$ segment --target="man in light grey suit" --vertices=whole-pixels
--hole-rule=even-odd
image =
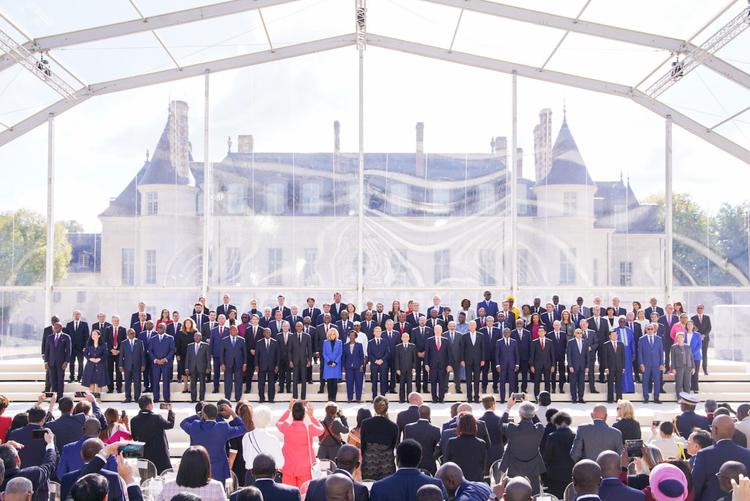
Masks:
[[[194,342],[188,344],[186,352],[185,372],[190,378],[190,382],[191,402],[197,402],[197,385],[200,385],[199,395],[201,401],[205,399],[206,385],[206,375],[210,374],[211,367],[210,362],[211,356],[209,352],[209,345],[201,341],[202,337],[201,333],[196,331],[194,334]]]
[[[579,426],[571,450],[570,455],[575,463],[582,459],[590,459],[595,461],[599,454],[604,451],[609,450],[613,451],[619,454],[622,452],[623,444],[622,436],[620,431],[607,425],[606,421],[607,417],[607,409],[605,405],[598,404],[593,408],[591,415],[593,423]]]

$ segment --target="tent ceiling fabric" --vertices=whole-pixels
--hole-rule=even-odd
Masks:
[[[367,33],[367,43],[382,48],[486,69],[627,98],[664,117],[671,115],[674,123],[750,165],[750,150],[711,130],[712,124],[701,123],[643,92],[649,84],[661,76],[657,71],[650,80],[634,72],[628,83],[642,81],[637,87],[565,72],[564,64],[553,65],[558,71],[501,59],[495,54],[453,51],[452,46],[457,37],[461,49],[460,23],[447,29],[446,16],[455,15],[458,20],[464,11],[496,20],[534,26],[555,33],[573,33],[655,50],[667,57],[689,53],[701,55],[700,46],[689,40],[586,20],[585,15],[579,18],[525,8],[490,0],[386,0],[376,3],[371,0],[370,11],[381,10],[378,23],[394,17],[381,15],[389,9],[402,8],[433,27],[429,41],[412,32],[394,37]],[[340,1],[326,6],[323,0],[315,4],[300,0],[228,0],[223,2],[122,20],[96,26],[37,37],[34,33],[27,35],[6,12],[0,12],[0,28],[16,36],[15,42],[34,54],[47,54],[62,72],[66,71],[63,49],[89,43],[152,32],[158,39],[159,31],[209,20],[216,20],[254,11],[261,16],[283,11],[279,19],[289,17],[285,10],[301,4],[306,9],[344,9],[350,12],[354,22],[355,2]],[[274,31],[267,33],[270,49],[156,71],[149,71],[79,87],[72,98],[62,99],[0,131],[0,147],[45,122],[51,114],[58,115],[91,97],[185,78],[356,45],[356,34],[346,33],[331,37],[326,35],[338,32],[343,21],[336,11],[338,21],[328,33],[307,34],[312,40],[297,38],[285,42],[273,40]],[[702,54],[701,65],[745,90],[750,90],[750,75],[716,54]],[[16,60],[5,54],[0,57],[0,72],[13,66]],[[717,15],[704,37],[709,36],[727,18]],[[727,13],[737,17],[745,2],[739,1]],[[444,43],[435,43],[434,35],[446,31]],[[166,52],[171,51],[167,42],[163,47]],[[45,11],[44,7],[36,5],[37,11]],[[79,80],[68,70],[68,77]]]

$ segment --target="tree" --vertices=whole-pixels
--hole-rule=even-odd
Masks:
[[[750,262],[748,257],[750,242],[748,238],[748,224],[750,224],[750,201],[746,201],[742,204],[735,206],[726,203],[722,204],[715,218],[715,224],[717,236],[716,241],[717,248],[726,259],[742,271],[750,279]]]
[[[7,212],[0,214],[0,283],[6,286],[19,286],[38,285],[44,281],[45,274],[46,228],[45,220],[40,214],[24,209],[20,209],[13,212]],[[55,226],[54,280],[58,281],[65,277],[71,259],[72,249],[65,235],[65,225],[58,222]]]

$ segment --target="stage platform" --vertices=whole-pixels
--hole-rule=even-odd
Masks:
[[[7,416],[26,409],[36,400],[43,389],[44,375],[41,358],[20,358],[0,361],[0,392],[12,401]],[[729,403],[735,408],[740,403],[750,401],[750,364],[717,360],[710,363],[710,372],[708,376],[701,374],[699,399],[703,402],[709,398]],[[636,404],[636,418],[641,424],[644,438],[650,438],[650,425],[653,419],[670,420],[679,410],[674,391],[674,384],[668,380],[665,386],[667,393],[662,395],[663,404],[643,404],[640,385],[636,384],[636,393],[623,395]],[[170,455],[175,458],[179,457],[188,445],[188,437],[179,427],[179,421],[194,413],[194,404],[190,403],[190,395],[182,393],[182,384],[171,383],[173,409],[176,414],[176,427],[167,433],[170,443]],[[598,394],[585,393],[586,404],[572,404],[568,393],[552,395],[552,406],[571,414],[574,426],[590,421],[590,410],[596,402],[606,402],[606,385],[597,383]],[[439,426],[449,419],[451,403],[465,400],[465,394],[451,393],[446,394],[446,402],[442,404],[431,404],[429,394],[422,394],[425,401],[431,406],[433,423]],[[367,402],[346,404],[346,390],[343,381],[339,386],[339,403],[353,428],[358,409],[362,407],[370,408],[370,385],[366,382],[364,396]],[[107,394],[105,389],[101,399],[101,408],[111,406],[126,410],[131,417],[139,411],[136,403],[123,404],[124,394]],[[315,403],[316,416],[322,417],[326,394],[318,394],[318,382],[307,386],[307,399]],[[276,394],[276,403],[270,405],[274,418],[278,418],[286,409],[291,393]],[[408,404],[398,404],[398,394],[389,394],[390,406],[389,412],[394,420],[398,412],[406,408]],[[212,393],[209,383],[206,401],[215,401],[223,397],[223,386],[220,393]],[[243,397],[258,406],[257,385],[254,381],[253,392]],[[66,384],[66,394],[85,389],[78,383]],[[476,417],[484,413],[481,404],[472,404]],[[610,410],[610,423],[616,414],[614,404],[606,404]],[[498,403],[497,412],[502,413],[506,405]],[[511,415],[517,415],[517,407],[512,410]],[[278,433],[273,426],[270,431]],[[318,374],[316,366],[314,376]]]

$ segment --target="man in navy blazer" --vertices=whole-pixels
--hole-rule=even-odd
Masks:
[[[223,315],[226,317],[228,317],[231,310],[237,311],[236,305],[230,304],[230,298],[229,294],[223,294],[223,304],[219,305],[216,309],[217,315]]]
[[[374,483],[370,489],[370,501],[416,501],[416,492],[422,485],[431,484],[438,486],[442,490],[444,500],[448,500],[448,495],[443,483],[439,480],[428,476],[422,473],[417,469],[421,459],[422,451],[420,444],[411,438],[400,443],[396,450],[396,460],[398,467],[396,472]]]
[[[124,374],[125,394],[125,403],[131,402],[133,394],[131,392],[134,388],[134,394],[136,402],[140,398],[141,390],[141,375],[145,369],[145,350],[142,341],[136,338],[136,331],[132,328],[127,331],[127,339],[122,343],[119,361],[119,366],[118,370]]]
[[[452,354],[451,343],[448,337],[442,336],[442,327],[438,324],[435,328],[433,336],[426,340],[425,347],[425,369],[428,374],[432,399],[433,403],[443,402],[448,388],[448,372],[455,370],[455,362],[452,358]]]
[[[28,424],[20,428],[15,429],[7,434],[7,441],[14,441],[24,446],[17,452],[20,458],[23,466],[38,466],[42,464],[45,454],[45,450],[46,446],[45,441],[34,437],[33,434],[35,431],[42,430],[48,417],[48,413],[37,405],[27,410],[28,420]],[[50,404],[50,412],[53,406]]]
[[[83,436],[76,441],[67,444],[62,448],[56,470],[57,479],[62,479],[64,475],[73,471],[81,469],[87,461],[83,457],[83,447],[85,442],[89,439],[94,438],[98,438],[101,431],[101,425],[97,418],[88,418],[84,424],[83,429]],[[106,467],[111,471],[116,471],[117,468],[114,456],[110,456]]]
[[[484,351],[484,356],[485,364],[481,369],[481,378],[482,392],[486,394],[489,381],[489,374],[491,371],[493,380],[492,383],[493,392],[498,392],[498,386],[499,376],[497,372],[495,358],[495,348],[497,341],[503,336],[503,322],[496,324],[493,316],[487,316],[485,326],[479,330],[484,336],[484,340],[486,344]]]
[[[44,366],[49,378],[50,389],[56,392],[58,401],[63,397],[65,379],[64,374],[72,355],[72,344],[70,336],[63,332],[60,322],[53,324],[53,331],[45,345],[45,351],[43,355]]]
[[[554,320],[552,326],[553,326],[552,330],[547,332],[547,336],[554,343],[555,353],[555,362],[556,366],[555,375],[553,375],[552,393],[556,393],[555,380],[556,379],[559,392],[563,393],[566,380],[566,371],[565,359],[567,344],[567,338],[565,333],[560,330],[561,326],[560,320]]]
[[[230,439],[242,436],[247,431],[244,422],[237,416],[229,405],[223,404],[222,412],[228,413],[231,417],[231,421],[217,421],[219,409],[215,404],[207,404],[203,406],[201,415],[193,415],[186,418],[179,424],[182,430],[190,436],[190,446],[200,445],[204,446],[208,452],[211,464],[212,478],[224,483],[226,479],[230,477],[230,471],[226,448],[226,444]]]
[[[223,339],[229,336],[229,326],[226,322],[226,317],[222,316],[218,316],[217,324],[212,328],[209,336],[203,336],[209,342],[211,354],[213,361],[213,392],[218,394],[221,380],[221,357],[223,344],[222,343]]]
[[[309,296],[306,301],[308,306],[307,308],[303,309],[302,314],[303,318],[309,316],[311,320],[312,325],[318,325],[319,321],[319,317],[321,314],[321,310],[315,306],[315,298]]]
[[[430,422],[430,405],[423,404],[418,407],[418,420],[405,426],[403,432],[403,440],[412,439],[417,441],[420,445],[422,449],[422,454],[419,467],[428,471],[434,475],[436,468],[436,462],[434,456],[434,452],[440,441],[441,435],[441,429]]]
[[[642,383],[643,399],[646,404],[649,400],[649,387],[653,383],[653,397],[654,402],[660,402],[661,377],[661,373],[664,369],[664,349],[661,337],[655,335],[655,324],[648,324],[646,327],[646,335],[641,338],[637,348],[638,356],[639,369],[642,375]]]
[[[651,315],[654,311],[658,314],[658,318],[664,315],[664,309],[657,305],[657,300],[655,297],[651,297],[649,301],[651,306],[646,307],[644,311],[645,315],[647,319],[651,319]]]
[[[346,374],[347,401],[351,402],[352,400],[361,401],[365,366],[365,359],[364,350],[362,344],[357,342],[357,334],[354,330],[349,333],[349,342],[342,347],[342,368]]]
[[[261,453],[254,458],[252,468],[252,474],[255,479],[255,486],[261,491],[264,500],[283,501],[300,501],[300,493],[298,488],[284,484],[275,482],[274,477],[276,473],[276,467],[275,460],[269,454]],[[236,501],[239,491],[230,496],[230,501]]]
[[[64,330],[70,337],[71,341],[70,370],[70,382],[73,382],[76,378],[74,374],[75,370],[75,362],[78,361],[77,381],[81,381],[83,369],[83,352],[88,341],[89,337],[89,327],[87,323],[81,319],[81,313],[78,309],[73,312],[73,318],[66,326]]]
[[[161,397],[160,388],[160,381],[163,385],[163,394],[166,402],[170,402],[170,387],[172,375],[173,360],[175,353],[175,343],[174,338],[165,334],[166,326],[161,323],[157,331],[157,335],[152,337],[149,344],[149,353],[153,361],[152,372],[152,382],[154,401],[159,402]]]
[[[382,337],[382,332],[380,327],[376,326],[373,331],[373,339],[368,342],[367,353],[367,357],[370,365],[372,388],[372,396],[373,400],[377,395],[386,395],[389,389],[388,374],[388,370],[390,354],[390,343]],[[392,326],[392,321],[389,320],[389,321]]]
[[[352,481],[354,489],[354,501],[368,501],[370,498],[368,487],[363,484],[353,479],[353,474],[360,464],[359,457],[359,450],[355,446],[348,444],[342,445],[337,453],[334,461],[337,467],[334,473],[344,475]],[[308,487],[305,501],[327,501],[325,493],[325,478],[317,479],[311,481]]]
[[[491,300],[492,295],[490,291],[485,291],[483,295],[484,299],[477,304],[477,312],[480,308],[484,308],[486,314],[495,317],[499,309],[497,302]]]
[[[583,397],[585,388],[585,377],[589,370],[589,358],[590,356],[588,343],[583,338],[583,330],[579,328],[574,330],[574,338],[567,342],[566,348],[567,366],[567,371],[569,375],[570,390],[572,403],[584,403]]]
[[[122,484],[114,458],[121,443],[116,443],[105,446],[102,441],[97,438],[88,438],[83,444],[80,452],[82,460],[85,464],[79,469],[66,473],[61,479],[61,499],[67,498],[71,489],[78,479],[84,476],[92,473],[96,473],[105,477],[108,483],[109,489],[107,499],[116,500],[121,500],[126,499],[122,490]]]
[[[695,497],[695,501],[712,501],[722,498],[725,494],[721,489],[716,475],[723,464],[728,460],[739,461],[750,471],[750,450],[735,444],[732,440],[735,430],[735,426],[730,415],[720,415],[714,418],[711,427],[712,436],[715,441],[714,445],[701,450],[696,455],[692,470]]]
[[[272,338],[270,328],[263,328],[263,338],[258,341],[256,345],[255,362],[258,373],[258,392],[260,403],[266,402],[265,388],[268,383],[268,400],[273,404],[275,396],[275,374],[278,372],[280,360],[280,349],[278,341]]]
[[[511,333],[511,337],[517,341],[519,353],[519,368],[518,375],[521,379],[521,391],[526,393],[529,376],[529,364],[531,348],[531,332],[524,328],[524,320],[520,318],[516,320],[516,327]]]
[[[244,339],[238,335],[238,330],[236,325],[232,325],[229,329],[230,335],[222,340],[221,353],[221,367],[224,372],[224,393],[226,399],[230,399],[233,387],[236,402],[240,400],[242,396],[242,384],[244,373],[247,369],[246,360],[246,351]]]
[[[509,393],[513,393],[517,391],[516,380],[516,372],[518,371],[520,362],[519,347],[519,343],[511,337],[511,332],[509,328],[504,328],[502,338],[496,341],[493,352],[496,365],[496,370],[499,375],[499,393],[501,403],[505,403],[506,389],[506,384],[509,384]]]
[[[621,459],[619,454],[613,451],[606,450],[600,453],[596,460],[601,469],[602,481],[599,490],[599,496],[602,501],[645,501],[645,496],[643,492],[625,485],[620,478],[621,467],[620,463]]]
[[[281,319],[288,317],[292,313],[289,307],[285,306],[285,297],[282,295],[277,295],[277,306],[274,306],[271,311],[271,314],[274,319],[277,318],[276,312],[279,311],[281,314]]]
[[[58,408],[61,414],[58,418],[47,422],[45,426],[51,430],[55,435],[55,444],[58,451],[62,451],[64,446],[81,438],[83,431],[83,427],[86,420],[86,415],[82,413],[73,414],[74,402],[70,397],[64,397],[57,402]],[[91,394],[91,400],[95,406],[95,400]],[[100,414],[97,406],[96,408],[96,414]]]
[[[15,448],[7,443],[0,445],[0,459],[4,467],[4,477],[0,483],[0,491],[5,491],[8,482],[14,478],[19,477],[26,478],[32,482],[34,493],[31,501],[45,501],[49,499],[48,482],[52,478],[58,457],[54,445],[54,434],[48,430],[43,440],[35,439],[45,445],[44,454],[40,462],[35,465],[28,464],[24,465]]]
[[[113,393],[115,388],[119,394],[122,392],[123,375],[119,368],[119,362],[122,344],[127,338],[127,330],[124,326],[120,325],[120,317],[116,315],[112,315],[112,324],[107,324],[108,326],[103,333],[105,342],[109,351],[109,355],[107,358],[107,373],[109,378],[108,393]]]

